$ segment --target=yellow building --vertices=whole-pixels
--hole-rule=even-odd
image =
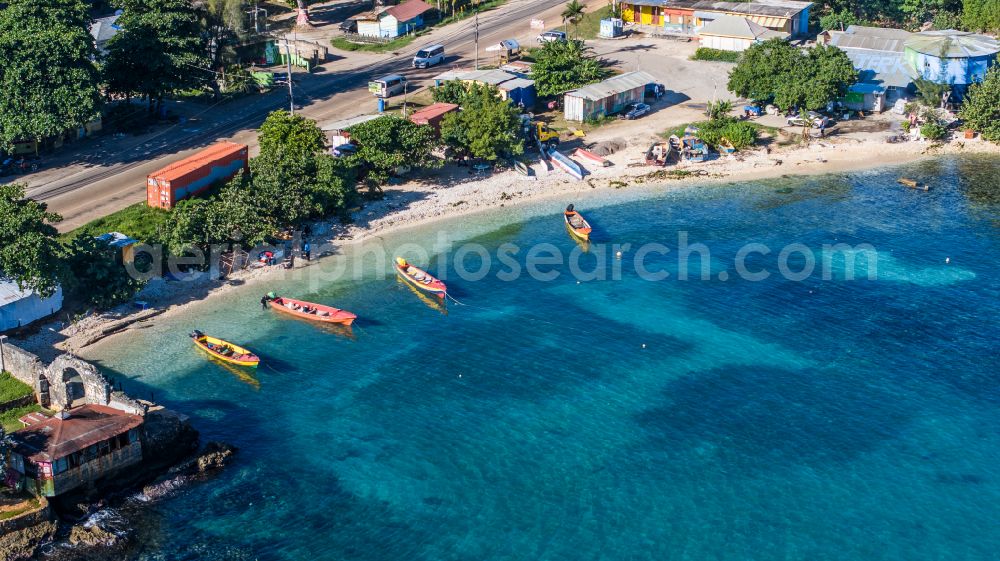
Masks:
[[[733,16],[743,18],[772,31],[784,32],[791,36],[801,36],[808,32],[809,10],[813,3],[794,0],[753,0],[749,2],[737,2],[702,0],[622,0],[622,18],[627,23],[662,28],[664,32],[687,34],[693,34],[706,24],[722,16]]]

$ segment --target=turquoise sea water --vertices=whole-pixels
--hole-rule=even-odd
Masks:
[[[101,365],[138,396],[148,395],[192,416],[204,439],[230,441],[242,451],[222,475],[150,505],[134,559],[382,560],[994,560],[1000,550],[1000,343],[1000,162],[964,159],[856,174],[639,193],[634,188],[575,200],[595,227],[595,241],[632,245],[623,253],[621,280],[576,280],[566,266],[542,267],[562,273],[556,280],[498,280],[499,262],[482,281],[464,281],[454,275],[454,254],[434,256],[430,270],[447,274],[455,298],[444,315],[426,305],[391,276],[379,279],[369,255],[364,280],[321,281],[315,276],[236,291],[103,347]],[[388,236],[367,246],[374,249],[414,243],[430,248],[441,229],[455,241],[473,240],[494,255],[504,242],[526,249],[546,241],[568,255],[576,246],[561,224],[562,201],[550,201]],[[259,295],[269,289],[350,309],[362,316],[352,338],[260,310]],[[832,260],[829,281],[819,272],[797,283],[778,275],[778,253],[790,243],[805,244],[821,267],[823,243],[870,244],[855,272],[864,279],[847,282],[843,260]],[[248,345],[265,359],[253,381],[205,360],[185,336],[194,328]],[[711,280],[678,281],[677,232],[709,247]],[[664,281],[641,280],[631,264],[638,246],[664,242],[673,252],[649,258],[650,268],[673,273]],[[773,253],[748,259],[751,269],[774,271],[764,282],[740,279],[733,260],[748,242],[765,243]],[[900,174],[929,182],[933,190],[919,193],[895,184]],[[864,261],[876,253],[878,279],[868,280]],[[596,246],[580,258],[588,271],[601,255]],[[789,260],[796,271],[808,259],[800,252]]]

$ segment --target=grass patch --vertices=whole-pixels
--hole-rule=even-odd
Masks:
[[[385,43],[356,43],[351,41],[344,37],[337,37],[330,40],[330,44],[337,49],[354,52],[367,52],[380,53],[391,52],[405,47],[411,43],[419,36],[424,33],[417,33],[404,36]]]
[[[585,13],[575,28],[571,27],[578,39],[594,39],[599,36],[601,20],[612,17],[612,7],[609,5],[592,12]]]
[[[29,405],[13,409],[0,413],[0,425],[2,425],[4,431],[10,433],[23,427],[18,419],[23,416],[35,412],[43,412],[44,410],[40,405],[34,403]]]
[[[170,212],[162,209],[149,207],[144,203],[137,203],[111,214],[88,223],[70,232],[63,234],[63,238],[67,240],[80,233],[96,236],[110,232],[119,232],[145,243],[152,243],[159,240],[160,233],[169,220]]]
[[[0,373],[0,403],[6,403],[6,402],[32,395],[33,391],[31,387],[15,378],[9,372],[4,371]]]
[[[741,53],[733,51],[729,51],[709,48],[700,46],[690,58],[694,60],[714,61],[735,63],[739,60]]]
[[[6,520],[34,510],[40,508],[41,504],[40,500],[36,497],[31,497],[23,502],[16,508],[4,511],[0,511],[0,520]]]

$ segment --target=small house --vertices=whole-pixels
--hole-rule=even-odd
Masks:
[[[497,87],[502,98],[516,105],[526,108],[534,107],[537,97],[535,82],[518,74],[499,69],[470,70],[454,70],[445,72],[434,77],[435,86],[439,86],[450,80],[459,80],[468,84],[478,83]]]
[[[786,39],[790,36],[786,32],[769,29],[743,17],[724,15],[710,21],[700,28],[697,33],[702,47],[728,51],[742,52],[754,44],[774,38]]]
[[[744,2],[705,0],[621,0],[622,18],[626,24],[644,26],[640,30],[653,30],[663,33],[692,35],[709,22],[724,16],[742,17],[770,30],[784,32],[793,37],[808,35],[809,12],[813,2],[790,0],[752,0]]]
[[[859,80],[849,90],[842,102],[848,109],[881,112],[899,99],[905,97],[916,75],[904,58],[904,46],[913,34],[905,30],[851,25],[845,31],[833,30],[823,32],[818,38],[818,42],[836,47],[846,53],[859,75]]]
[[[18,328],[56,313],[61,309],[63,301],[63,295],[61,287],[57,287],[52,295],[45,297],[30,289],[21,289],[16,282],[0,277],[0,332]]]
[[[409,120],[414,123],[420,125],[425,125],[433,127],[436,131],[440,132],[441,123],[447,114],[458,111],[459,107],[457,104],[438,102],[414,112],[409,116]]]
[[[963,97],[969,85],[983,80],[988,68],[997,61],[1000,50],[1000,44],[996,38],[984,35],[953,30],[929,31],[913,34],[904,44],[904,57],[910,66],[921,78],[941,84],[951,85],[954,93],[959,97]]]
[[[587,120],[615,114],[621,111],[630,104],[642,102],[648,85],[655,83],[655,79],[645,72],[637,71],[618,75],[598,83],[589,85],[566,93],[564,99],[564,114],[566,120],[581,122]]]
[[[389,7],[383,10],[355,16],[357,23],[357,33],[362,36],[390,39],[406,35],[424,26],[424,15],[434,8],[422,0],[408,0],[398,5]]]
[[[140,462],[142,458],[140,431],[143,421],[142,417],[106,406],[89,404],[60,412],[53,417],[42,420],[36,417],[24,428],[11,433],[11,464],[18,477],[24,480],[25,488],[37,495],[53,497],[93,482]]]

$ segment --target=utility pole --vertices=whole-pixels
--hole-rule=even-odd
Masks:
[[[294,115],[294,98],[292,80],[292,76],[291,57],[288,39],[286,35],[285,40],[286,62],[288,91],[290,107],[290,114]]]
[[[475,70],[479,70],[479,20],[478,1],[476,6],[475,21],[475,47],[476,51],[475,56]]]

